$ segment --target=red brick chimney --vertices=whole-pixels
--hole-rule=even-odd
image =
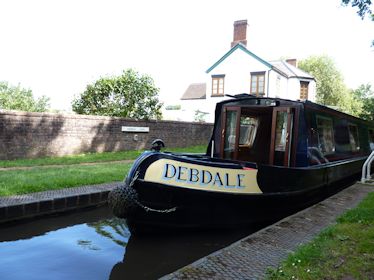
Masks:
[[[248,23],[247,25],[247,20],[240,20],[234,22],[234,28],[233,41],[231,44],[231,48],[238,44],[239,43],[244,44],[242,45],[247,46],[247,29]]]
[[[286,62],[294,66],[295,67],[297,67],[297,59],[286,59]]]

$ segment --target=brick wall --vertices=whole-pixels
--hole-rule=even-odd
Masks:
[[[33,113],[1,111],[0,116],[0,159],[32,158],[50,156],[58,156],[88,152],[97,152],[144,149],[149,149],[153,140],[157,138],[163,139],[167,147],[180,147],[204,144],[208,144],[213,126],[209,124],[167,121],[138,121],[120,118],[96,116],[68,115],[45,113]],[[121,132],[121,126],[130,126],[149,127],[149,133],[137,133]]]

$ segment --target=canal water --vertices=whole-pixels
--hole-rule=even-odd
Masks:
[[[141,236],[131,236],[124,220],[113,217],[108,208],[102,207],[87,210],[7,225],[0,225],[0,280],[13,280],[26,279],[30,280],[57,279],[155,279],[178,269],[206,255],[230,244],[259,229],[257,228],[238,230],[221,230],[193,233]]]

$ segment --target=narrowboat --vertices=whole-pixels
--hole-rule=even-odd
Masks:
[[[164,145],[161,139],[154,141],[152,151],[145,152],[135,161],[122,186],[109,193],[109,203],[115,215],[126,219],[131,232],[148,232],[193,229],[224,228],[248,226],[252,224],[275,221],[310,205],[341,189],[358,178],[363,164],[374,147],[374,123],[362,120],[330,108],[307,101],[294,101],[275,98],[264,98],[243,94],[217,104],[213,132],[205,154],[181,154],[159,151]]]

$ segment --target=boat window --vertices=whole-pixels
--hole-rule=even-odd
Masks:
[[[324,154],[330,154],[335,152],[334,138],[333,135],[333,124],[332,119],[320,116],[317,116],[317,128],[318,136],[319,150]]]
[[[236,133],[237,115],[238,111],[234,111],[228,110],[226,113],[226,123],[225,127],[224,146],[224,158],[233,158],[233,154],[235,151]]]
[[[276,128],[275,137],[275,150],[278,151],[285,151],[286,147],[287,133],[287,112],[285,111],[278,111],[277,114]]]
[[[348,125],[349,135],[350,143],[351,147],[351,151],[355,152],[359,151],[360,147],[359,145],[358,130],[357,125],[351,124]]]
[[[239,145],[241,146],[245,146],[249,148],[253,147],[254,139],[255,139],[258,126],[258,118],[242,115],[240,119],[240,130]]]
[[[339,118],[341,119],[338,119],[334,126],[334,135],[335,149],[336,153],[348,153],[352,151],[350,138],[350,133],[347,120],[345,119]]]
[[[369,129],[369,146],[372,151],[374,151],[374,129]]]

